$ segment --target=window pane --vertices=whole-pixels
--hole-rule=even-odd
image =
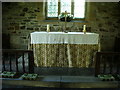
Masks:
[[[48,11],[47,16],[50,17],[58,17],[58,0],[48,0],[48,4],[47,2],[48,6],[48,7],[47,11],[48,9],[47,13]]]
[[[61,13],[66,11],[70,13],[71,13],[71,0],[61,0]]]
[[[85,0],[74,0],[74,17],[77,18],[84,18],[85,16]]]

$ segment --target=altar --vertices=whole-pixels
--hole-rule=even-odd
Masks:
[[[43,67],[90,67],[94,66],[94,62],[95,62],[93,58],[96,51],[98,51],[100,49],[99,44],[99,34],[93,33],[88,33],[88,31],[85,35],[83,32],[67,32],[69,33],[61,32],[34,32],[32,33],[31,34],[31,43],[34,54],[34,62],[36,66]]]

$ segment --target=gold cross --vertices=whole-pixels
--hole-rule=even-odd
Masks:
[[[71,14],[66,11],[62,13],[66,16],[67,14]]]
[[[65,14],[65,23],[67,19],[67,15],[70,14],[70,12],[69,14],[67,11],[63,12],[64,16]]]

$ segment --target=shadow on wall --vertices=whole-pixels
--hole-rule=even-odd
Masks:
[[[2,34],[2,49],[10,49],[10,35],[8,34]]]

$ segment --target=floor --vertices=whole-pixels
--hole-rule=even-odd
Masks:
[[[22,80],[18,78],[19,79],[10,79],[2,78],[2,86],[3,90],[5,89],[12,88],[30,88],[35,90],[37,89],[48,90],[52,89],[53,90],[59,89],[61,90],[61,88],[64,89],[69,89],[74,90],[78,89],[77,90],[81,88],[120,88],[120,81],[102,81],[98,79],[98,78],[94,76],[94,68],[71,68],[61,67],[63,68],[57,67],[35,67],[34,70],[35,73],[39,74],[39,76],[37,80],[36,81]]]
[[[55,88],[120,88],[120,82],[118,81],[102,81],[97,78],[98,77],[88,76],[39,76],[37,80],[33,81],[28,80],[14,79],[7,79],[3,78],[2,80],[3,88],[9,88],[13,87],[18,88],[16,87],[20,88],[23,87],[21,88],[26,87],[32,87],[36,88],[40,87]]]

